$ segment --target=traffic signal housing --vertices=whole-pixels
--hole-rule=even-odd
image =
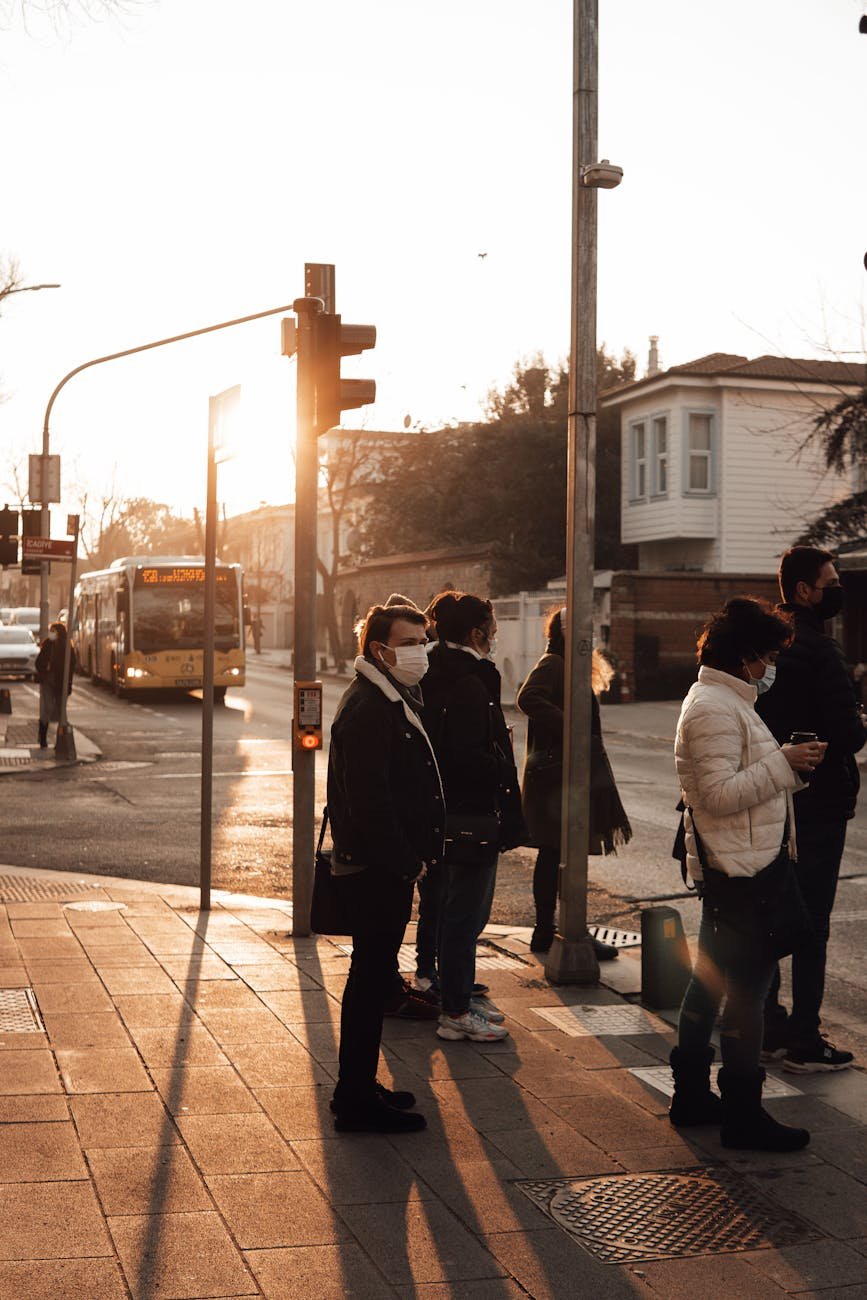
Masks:
[[[18,564],[19,512],[6,507],[0,511],[0,566],[6,567]]]
[[[35,508],[33,509],[24,509],[22,513],[22,538],[37,537],[42,536],[42,528],[41,509]],[[22,575],[35,575],[40,573],[43,561],[36,559],[27,559],[22,557],[21,571]],[[46,531],[50,536],[50,525]]]
[[[294,702],[293,739],[295,748],[305,751],[321,749],[323,742],[322,722],[323,718],[323,685],[321,681],[294,681]]]
[[[315,370],[315,425],[318,436],[340,424],[342,411],[357,408],[374,402],[376,397],[376,384],[374,380],[341,378],[341,361],[344,356],[357,355],[376,346],[376,327],[371,325],[344,324],[339,314],[321,312],[313,317]]]

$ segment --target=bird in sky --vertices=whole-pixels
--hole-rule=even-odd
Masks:
[[[484,259],[488,256],[487,252],[479,252],[477,255],[479,259]]]

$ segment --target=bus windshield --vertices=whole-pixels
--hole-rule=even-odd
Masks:
[[[159,579],[135,584],[133,644],[137,651],[147,654],[174,648],[185,649],[201,649],[204,642],[204,582],[200,579],[163,581],[161,573]],[[216,588],[215,649],[226,651],[240,647],[240,628],[237,590],[231,574],[218,572]]]

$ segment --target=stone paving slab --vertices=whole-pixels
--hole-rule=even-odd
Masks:
[[[487,972],[493,1002],[505,1011],[511,1038],[496,1044],[443,1043],[433,1023],[387,1019],[380,1079],[416,1093],[428,1130],[403,1137],[335,1134],[330,1111],[347,957],[327,938],[291,939],[283,905],[216,894],[210,915],[199,913],[196,890],[102,879],[102,896],[123,899],[127,912],[71,913],[56,902],[0,905],[0,970],[35,988],[46,1033],[0,1035],[0,1298],[121,1296],[200,1300],[204,1297],[455,1297],[690,1296],[709,1290],[762,1300],[779,1295],[859,1296],[867,1250],[866,1081],[862,1072],[795,1081],[802,1094],[768,1102],[777,1117],[812,1127],[814,1144],[793,1156],[724,1151],[712,1129],[676,1133],[667,1121],[665,1096],[629,1073],[630,1068],[665,1061],[674,1033],[571,1037],[536,1015],[532,1007],[623,1005],[615,989],[550,989],[536,964]],[[808,1246],[613,1266],[599,1262],[545,1217],[515,1182],[695,1167],[705,1161],[725,1166],[816,1226],[823,1237]],[[494,935],[521,956],[527,934]]]

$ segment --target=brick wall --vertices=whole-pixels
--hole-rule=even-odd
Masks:
[[[776,602],[779,598],[776,577],[754,574],[617,572],[612,576],[610,650],[616,662],[621,700],[676,698],[684,694],[696,675],[695,650],[697,638],[707,618],[733,596],[748,595]]]

